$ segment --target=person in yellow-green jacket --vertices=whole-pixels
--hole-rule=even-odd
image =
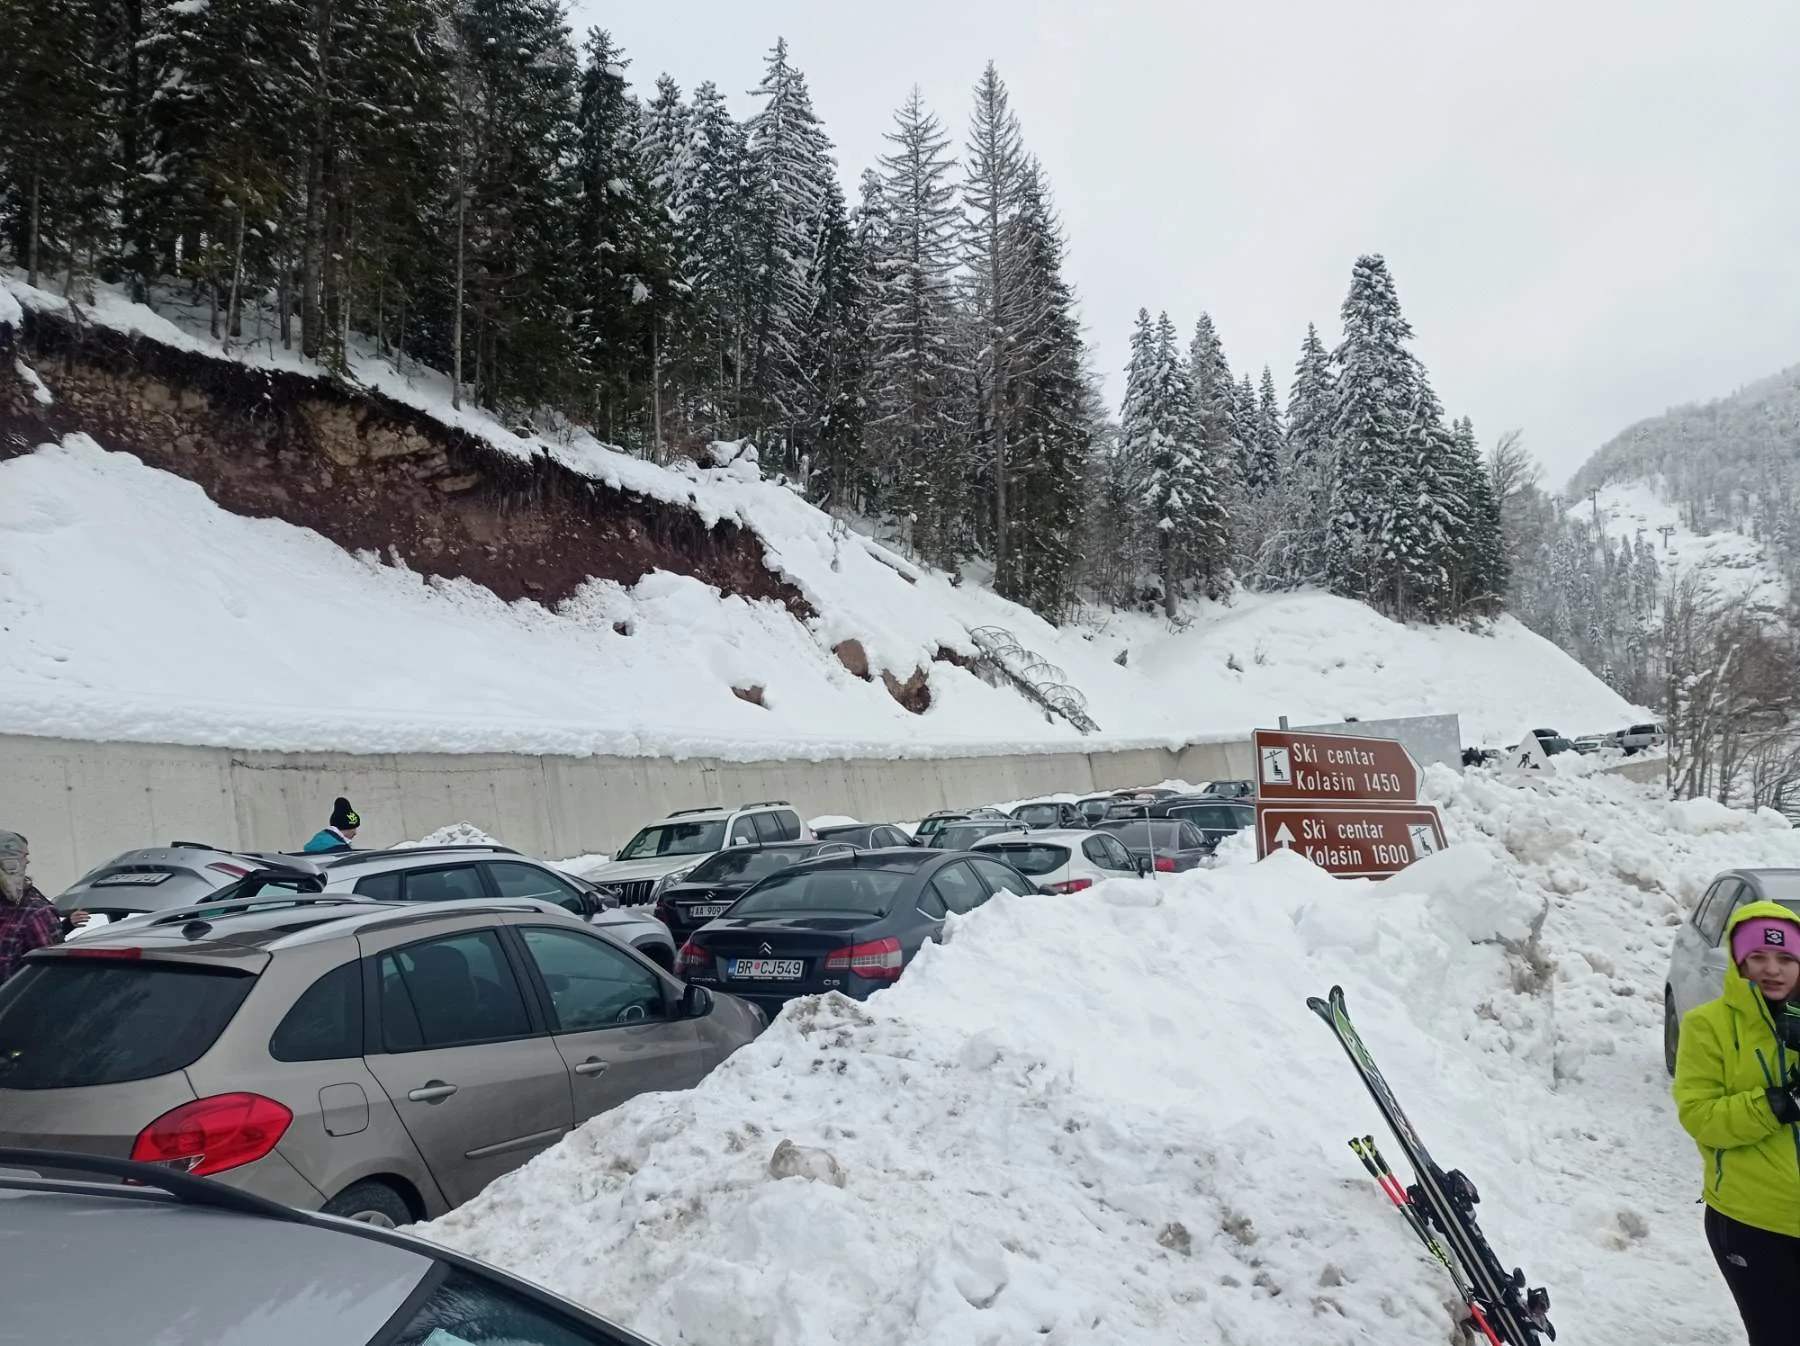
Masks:
[[[1738,1307],[1752,1346],[1793,1346],[1800,1338],[1794,1295],[1800,1284],[1800,922],[1787,907],[1764,901],[1747,904],[1732,916],[1726,934],[1731,956],[1721,997],[1689,1010],[1681,1025],[1673,1090],[1682,1127],[1695,1139],[1705,1160],[1705,1227],[1709,1245]]]

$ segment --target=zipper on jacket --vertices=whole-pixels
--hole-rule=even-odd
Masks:
[[[1723,1177],[1723,1164],[1725,1151],[1723,1147],[1713,1149],[1715,1173],[1713,1188],[1715,1195],[1719,1193],[1722,1187]]]

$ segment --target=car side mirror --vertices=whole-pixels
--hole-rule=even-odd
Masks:
[[[682,1001],[682,1018],[698,1018],[710,1015],[714,1007],[714,997],[708,989],[689,983],[685,988]]]
[[[1152,860],[1147,858],[1136,858],[1135,863],[1136,872],[1141,876],[1148,877],[1154,874],[1154,865]]]

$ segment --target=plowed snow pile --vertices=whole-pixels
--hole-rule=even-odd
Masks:
[[[693,1093],[642,1098],[593,1123],[426,1232],[551,1284],[665,1343],[819,1346],[856,1337],[895,1342],[1444,1342],[1451,1335],[1447,1283],[1356,1166],[1344,1138],[1381,1125],[1330,1035],[1303,1007],[1303,998],[1341,980],[1365,1037],[1441,1162],[1466,1168],[1484,1189],[1483,1223],[1502,1254],[1551,1287],[1563,1338],[1584,1343],[1737,1341],[1736,1326],[1699,1234],[1697,1156],[1675,1125],[1659,1057],[1660,994],[1672,928],[1715,870],[1735,864],[1800,863],[1800,838],[1774,815],[1657,802],[1617,779],[1461,780],[1439,769],[1430,778],[1457,846],[1386,884],[1335,881],[1290,856],[1154,882],[1115,882],[1079,896],[989,903],[872,1002],[803,1001]],[[770,1161],[781,1141],[801,1147],[798,1176],[773,1177]]]
[[[1305,996],[1342,982],[1363,1035],[1440,1162],[1465,1168],[1483,1189],[1483,1223],[1502,1256],[1550,1288],[1562,1338],[1583,1345],[1741,1340],[1700,1234],[1697,1156],[1675,1125],[1660,1058],[1660,988],[1673,928],[1713,871],[1735,864],[1800,863],[1800,837],[1773,815],[1654,802],[1642,788],[1610,778],[1460,779],[1439,767],[1429,779],[1457,845],[1385,884],[1335,881],[1286,854],[1256,866],[1240,851],[1215,870],[1159,881],[1117,881],[1076,896],[993,901],[870,1002],[802,1001],[692,1093],[642,1097],[588,1125],[426,1232],[550,1284],[670,1346],[821,1346],[851,1340],[966,1346],[991,1343],[1443,1343],[1454,1338],[1448,1283],[1357,1166],[1344,1140],[1371,1130],[1397,1155],[1332,1036],[1303,1006]]]

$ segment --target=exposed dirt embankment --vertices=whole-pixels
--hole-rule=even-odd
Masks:
[[[543,457],[522,459],[378,394],[298,373],[260,370],[42,313],[29,313],[14,345],[0,327],[0,460],[74,431],[199,484],[218,505],[241,515],[276,518],[313,529],[348,550],[376,550],[422,573],[473,580],[505,598],[557,603],[591,577],[631,584],[656,568],[691,575],[731,595],[778,600],[803,619],[812,613],[801,593],[765,567],[760,539],[735,523],[707,524],[687,509],[606,487]],[[28,361],[53,397],[46,405],[15,366],[14,353]]]

